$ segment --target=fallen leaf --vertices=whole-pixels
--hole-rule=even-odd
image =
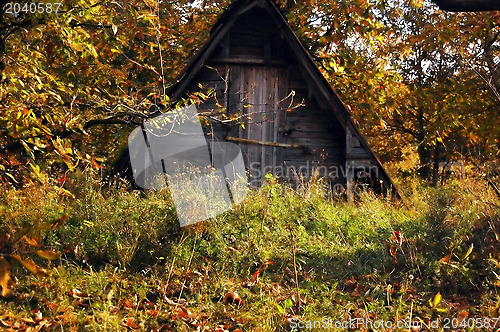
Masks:
[[[457,319],[460,321],[466,320],[469,316],[469,312],[466,310],[464,310],[458,313],[460,314],[457,315]]]
[[[135,322],[134,322],[133,318],[128,318],[126,322],[125,324],[124,322],[124,326],[130,329],[137,329],[139,328]]]
[[[257,270],[252,276],[250,280],[250,284],[251,283],[255,284],[258,283],[258,277],[260,272],[265,269],[268,265],[272,265],[274,263],[273,261],[269,261],[262,264],[261,265]]]
[[[68,218],[69,216],[66,212],[65,214],[49,225],[49,229],[54,230],[52,229],[56,229],[62,226]]]
[[[52,309],[53,309],[53,310],[58,308],[59,306],[56,304],[49,301],[45,298],[42,299],[42,300],[46,306],[47,308]]]
[[[23,237],[23,238],[30,246],[37,247],[39,246],[37,241],[34,239],[30,238],[26,236]]]
[[[434,297],[432,300],[433,301],[429,301],[432,307],[435,308],[436,308],[439,303],[440,303],[442,299],[442,296],[439,291]]]
[[[5,321],[2,319],[0,319],[0,325],[7,328],[11,328],[12,327],[10,323]]]
[[[350,279],[346,279],[344,285],[346,289],[350,289],[354,290],[356,288],[357,284],[357,282],[353,275]]]
[[[243,304],[243,300],[241,298],[238,293],[234,292],[229,292],[224,296],[223,301],[223,303],[226,304],[231,304],[238,305],[238,306]]]
[[[159,314],[159,310],[152,310],[148,309],[145,311],[146,315],[153,317],[157,317]]]
[[[439,262],[449,263],[451,259],[451,255],[447,255],[439,260],[441,261]]]
[[[60,252],[52,250],[37,250],[36,253],[39,257],[49,260],[59,259],[60,258],[62,254]]]
[[[188,309],[183,307],[179,307],[178,309],[177,307],[177,316],[186,321],[191,319],[194,318],[195,315]]]
[[[177,298],[170,299],[166,296],[164,296],[164,299],[166,303],[172,306],[184,306],[188,303],[187,302],[186,300],[181,298],[182,299],[175,299]]]
[[[397,259],[395,251],[393,246],[391,245],[389,249],[389,253],[390,255],[393,259],[396,264],[398,262]]]
[[[22,265],[36,276],[41,278],[44,277],[48,277],[50,274],[47,270],[36,265],[32,259],[22,259],[19,255],[15,254],[17,255],[12,255],[15,259],[19,261]]]
[[[34,317],[35,322],[37,322],[37,323],[43,320],[43,317],[42,312],[38,309],[37,308],[34,312],[35,319]]]
[[[31,325],[35,325],[37,323],[31,318],[23,318],[21,321],[25,324]]]
[[[0,285],[2,288],[2,294],[1,292],[2,297],[6,298],[10,296],[12,290],[13,282],[11,278],[10,264],[7,261],[3,256],[0,256]]]
[[[76,288],[70,291],[70,295],[75,298],[87,298],[91,297],[87,293]]]

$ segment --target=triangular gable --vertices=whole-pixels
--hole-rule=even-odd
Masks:
[[[175,84],[167,91],[173,102],[181,97],[190,83],[214,52],[241,16],[257,7],[265,9],[276,25],[300,64],[302,72],[316,97],[326,109],[332,113],[334,117],[346,131],[347,141],[345,161],[355,164],[359,159],[369,160],[378,167],[380,171],[379,175],[380,181],[383,181],[383,186],[397,196],[399,195],[393,183],[378,158],[369,146],[367,142],[354,123],[346,107],[317,67],[308,52],[299,40],[278,8],[271,0],[235,0],[228,8],[214,26],[209,39],[191,60],[181,73]]]

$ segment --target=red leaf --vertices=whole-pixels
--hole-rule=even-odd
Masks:
[[[230,304],[241,305],[243,304],[243,300],[241,298],[238,293],[234,292],[229,292],[224,296],[223,303],[226,304]]]
[[[395,237],[398,245],[399,246],[401,247],[403,242],[403,239],[399,231],[395,231],[394,234]]]
[[[125,324],[124,325],[129,328],[132,329],[138,329],[138,327],[136,323],[134,322],[133,318],[128,318]]]
[[[395,263],[399,262],[397,260],[395,251],[393,246],[391,245],[389,249],[389,253],[390,255],[393,259]]]

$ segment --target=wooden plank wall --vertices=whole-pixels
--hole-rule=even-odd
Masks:
[[[305,179],[312,175],[313,167],[323,166],[322,170],[345,166],[346,132],[327,110],[323,109],[316,100],[301,69],[291,55],[291,51],[281,37],[271,18],[266,18],[267,12],[256,9],[241,18],[203,68],[199,72],[187,88],[188,92],[199,91],[198,85],[202,83],[203,89],[215,88],[216,95],[199,106],[200,111],[216,113],[222,111],[228,116],[239,114],[240,122],[222,124],[216,121],[211,121],[211,127],[205,128],[207,134],[214,139],[222,140],[227,136],[237,137],[262,142],[270,142],[301,145],[305,148],[286,148],[240,143],[254,185],[256,186],[269,170],[276,174],[285,171],[282,177],[292,181],[298,180],[293,168],[298,172],[303,170]],[[345,178],[330,179],[340,183],[345,183]]]

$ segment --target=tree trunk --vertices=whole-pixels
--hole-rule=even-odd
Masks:
[[[425,180],[429,180],[431,177],[431,167],[432,161],[430,147],[425,144],[421,142],[418,147],[418,152],[420,163],[418,173],[421,178]]]

